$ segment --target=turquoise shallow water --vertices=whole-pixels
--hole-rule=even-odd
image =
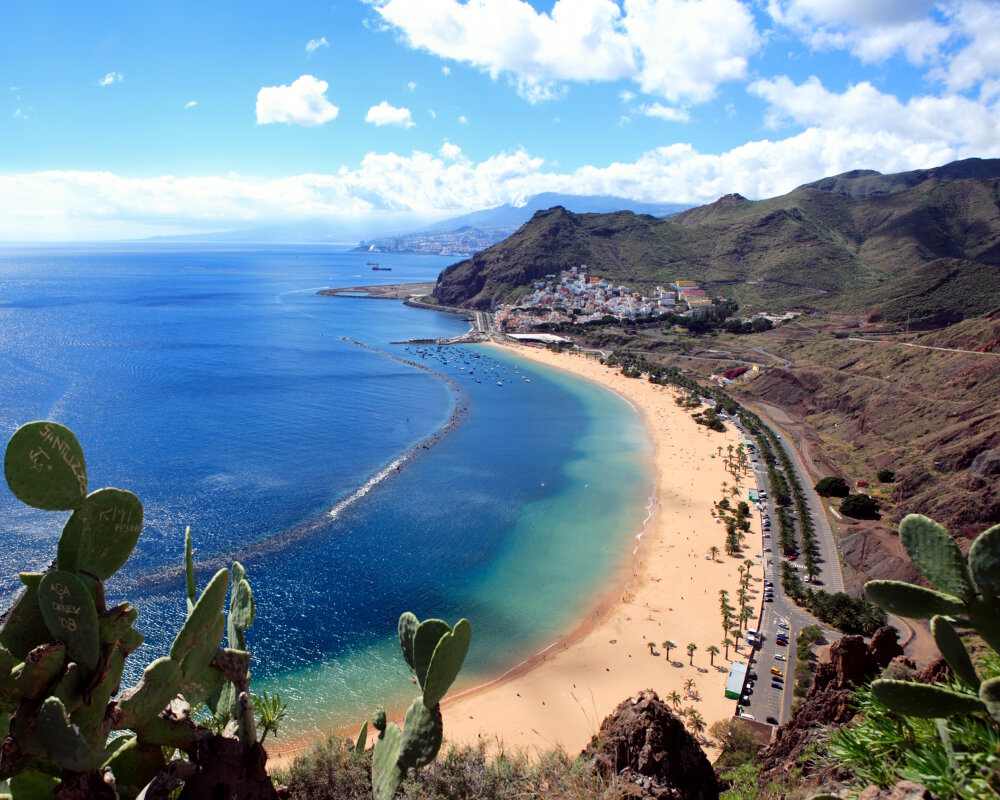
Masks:
[[[238,556],[248,570],[257,601],[257,621],[248,634],[256,688],[278,689],[290,701],[290,731],[300,733],[364,718],[378,701],[391,706],[413,691],[393,634],[401,610],[473,622],[473,644],[463,682],[483,681],[541,649],[578,620],[620,567],[646,514],[651,479],[647,438],[631,406],[602,389],[489,347],[416,350],[389,343],[397,339],[449,335],[465,330],[461,320],[384,301],[318,297],[317,287],[434,279],[446,259],[383,257],[394,272],[372,275],[362,255],[329,248],[211,249],[151,246],[130,248],[0,250],[0,427],[5,438],[29,418],[55,418],[74,428],[86,450],[92,489],[111,484],[131,489],[143,499],[147,524],[132,562],[108,584],[109,594],[136,602],[149,656],[164,651],[184,614],[183,586],[178,573],[185,524],[193,527],[202,586],[216,564]],[[63,516],[24,509],[5,491],[0,495],[3,553],[0,590],[9,599],[19,570],[43,567],[54,551]],[[358,490],[416,445],[416,457],[360,496]],[[457,424],[432,447],[419,447],[457,411]]]

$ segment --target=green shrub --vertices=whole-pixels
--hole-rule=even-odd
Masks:
[[[843,514],[858,519],[879,519],[879,505],[876,499],[867,494],[861,493],[849,495],[841,502],[839,510]]]
[[[843,478],[831,476],[823,478],[815,484],[815,489],[818,494],[824,497],[845,497],[849,495],[850,491],[846,482]]]
[[[879,469],[876,474],[877,479],[882,483],[891,483],[895,481],[895,472],[887,468]]]

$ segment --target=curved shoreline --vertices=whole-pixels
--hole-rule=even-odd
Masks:
[[[473,742],[485,738],[506,748],[524,748],[531,752],[561,745],[571,753],[582,748],[618,703],[649,687],[664,697],[681,690],[687,679],[697,680],[698,698],[684,698],[683,703],[697,709],[707,724],[732,715],[734,704],[722,696],[730,661],[716,655],[713,670],[704,649],[721,641],[717,606],[718,588],[734,591],[738,580],[737,569],[743,558],[712,562],[704,555],[710,545],[720,545],[722,538],[710,512],[720,484],[727,476],[720,459],[709,458],[718,446],[739,441],[731,427],[725,434],[709,434],[674,403],[675,390],[624,376],[593,361],[534,348],[515,347],[520,356],[599,384],[629,401],[641,413],[654,446],[654,504],[632,550],[632,573],[604,591],[575,629],[497,678],[445,701],[446,738],[456,742]],[[664,662],[661,641],[674,638],[678,649]],[[699,648],[687,665],[679,657],[689,640]],[[658,657],[651,657],[650,642]]]
[[[697,694],[680,702],[698,710],[707,724],[733,715],[734,703],[722,695],[731,660],[745,660],[730,648],[728,661],[720,653],[711,669],[705,648],[719,645],[718,588],[736,591],[740,558],[710,561],[705,552],[724,538],[710,513],[721,481],[731,478],[715,455],[716,448],[741,441],[731,427],[723,434],[709,433],[674,402],[675,390],[624,376],[589,359],[519,346],[511,348],[517,355],[601,385],[629,402],[642,418],[654,447],[653,495],[645,521],[606,587],[589,601],[584,614],[572,629],[494,678],[462,689],[442,702],[447,740],[471,743],[484,740],[502,749],[525,749],[529,754],[557,746],[576,753],[586,744],[604,719],[622,700],[650,687],[666,700],[674,690],[680,695],[687,679],[696,680]],[[275,744],[272,763],[286,763],[309,743],[305,738]],[[669,661],[664,661],[661,642],[672,637],[677,643]],[[699,647],[688,665],[682,662],[688,640]],[[334,735],[353,736],[356,730],[333,730]],[[750,540],[761,535],[755,522]],[[657,653],[651,658],[649,642]]]

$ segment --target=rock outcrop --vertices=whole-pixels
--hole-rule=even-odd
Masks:
[[[623,702],[603,722],[599,732],[583,752],[583,756],[589,760],[593,771],[618,780],[621,793],[628,797],[659,798],[666,800],[716,800],[719,795],[719,786],[713,769],[697,742],[680,721],[652,690],[646,690]]]
[[[868,645],[861,636],[844,636],[830,646],[830,660],[817,665],[810,691],[789,722],[779,728],[771,745],[760,753],[758,759],[764,766],[765,773],[772,772],[779,777],[796,765],[807,747],[824,730],[831,726],[845,724],[855,717],[853,686],[875,675],[903,652],[898,643],[898,632],[888,625],[877,631]],[[832,773],[827,778],[832,782],[842,777]]]

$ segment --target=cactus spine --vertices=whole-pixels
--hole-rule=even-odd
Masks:
[[[895,712],[917,717],[942,718],[967,713],[987,712],[1000,723],[1000,679],[981,680],[955,626],[972,627],[996,650],[1000,650],[1000,526],[995,526],[982,533],[973,544],[966,559],[945,529],[934,521],[920,515],[910,514],[903,519],[899,528],[901,543],[923,576],[941,591],[932,590],[897,581],[870,581],[864,587],[869,599],[889,611],[912,618],[931,618],[931,629],[939,649],[954,673],[964,684],[963,690],[901,681],[880,679],[872,683],[873,694]]]

